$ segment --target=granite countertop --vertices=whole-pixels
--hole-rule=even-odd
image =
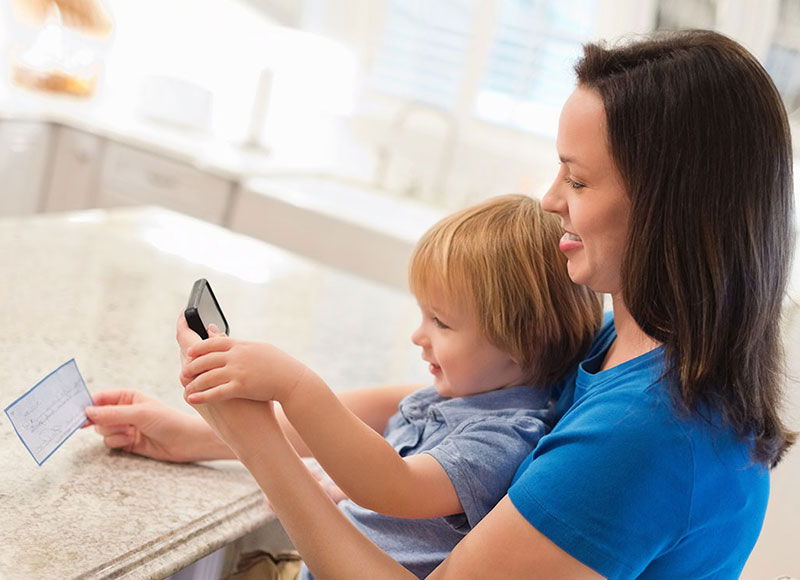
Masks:
[[[271,341],[309,364],[337,390],[391,382],[426,381],[425,368],[409,338],[419,316],[411,296],[307,261],[272,246],[163,209],[138,208],[0,219],[0,258],[4,274],[0,292],[5,314],[0,349],[4,363],[0,373],[0,406],[5,407],[60,364],[74,357],[91,391],[134,386],[189,414],[193,411],[182,401],[173,326],[195,278],[208,277],[237,337]],[[0,579],[27,580],[42,578],[163,578],[273,518],[250,474],[237,463],[169,464],[106,449],[93,430],[79,431],[40,467],[30,457],[3,414],[0,431]]]

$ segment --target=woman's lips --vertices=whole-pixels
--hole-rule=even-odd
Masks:
[[[430,373],[434,375],[438,375],[441,374],[441,367],[438,365],[433,363],[429,363],[429,369]]]
[[[559,242],[559,249],[564,252],[582,247],[583,245],[582,239],[578,236],[567,231],[562,237]]]

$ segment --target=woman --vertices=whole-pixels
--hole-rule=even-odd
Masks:
[[[737,578],[760,532],[768,494],[768,468],[774,466],[795,438],[782,423],[778,412],[783,379],[778,324],[793,243],[792,222],[791,145],[786,115],[774,86],[758,62],[738,44],[712,32],[694,31],[653,38],[611,50],[589,44],[577,66],[578,86],[562,110],[557,143],[562,168],[541,204],[560,217],[565,234],[560,243],[573,281],[612,296],[614,312],[576,373],[566,378],[559,406],[564,415],[519,470],[509,493],[460,543],[430,578]],[[360,535],[342,516],[307,472],[286,437],[270,404],[235,399],[197,408],[259,481],[294,543],[317,578],[407,578],[411,575]],[[350,401],[353,410],[378,429],[397,389],[374,404],[365,401],[375,392]],[[125,427],[101,427],[113,446],[132,444]],[[102,416],[107,409],[90,409],[90,419],[109,426],[129,421]],[[184,353],[195,340],[182,324],[177,334]]]

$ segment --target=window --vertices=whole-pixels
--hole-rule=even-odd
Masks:
[[[371,84],[375,89],[397,96],[419,101],[447,109],[452,108],[458,97],[470,40],[474,4],[473,0],[391,0],[386,3],[384,26],[375,66],[371,75]]]
[[[582,44],[588,40],[593,29],[595,0],[502,0],[500,6],[487,69],[475,102],[475,114],[478,118],[541,134],[555,136],[560,108],[574,88],[574,76],[572,66],[582,53]]]
[[[580,56],[581,46],[592,34],[597,0],[491,0],[491,11],[474,0],[438,0],[434,2],[403,0],[387,0],[383,31],[371,77],[372,88],[391,95],[414,100],[453,111],[459,102],[469,101],[471,115],[482,120],[544,135],[555,136],[559,108],[574,87],[572,64]],[[466,82],[467,55],[486,64],[477,84]],[[486,36],[481,28],[491,26],[488,42],[480,42]],[[487,22],[481,17],[488,13],[494,17]]]
[[[782,0],[780,4],[776,28],[764,65],[772,77],[784,100],[787,110],[791,113],[800,111],[800,2],[786,0]]]

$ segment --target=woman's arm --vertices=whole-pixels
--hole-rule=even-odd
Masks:
[[[89,421],[86,426],[94,425],[96,432],[103,436],[106,447],[118,449],[164,461],[181,462],[235,458],[234,452],[216,434],[202,418],[185,414],[158,400],[132,389],[99,391],[93,395],[94,406],[85,409]]]
[[[86,408],[86,414],[89,421],[86,426],[94,425],[95,431],[103,437],[106,446],[163,461],[186,462],[235,458],[235,455],[202,418],[185,414],[154,398],[134,389],[114,389],[93,393],[94,406]],[[394,386],[369,388],[342,392],[340,398],[342,404],[375,430],[383,432],[390,416],[396,411],[399,402],[406,394],[415,390],[417,386]],[[310,456],[310,451],[280,409],[276,411],[277,417],[289,440],[301,456]]]
[[[230,445],[254,476],[271,501],[273,508],[312,572],[319,580],[340,579],[414,579],[413,575],[383,552],[353,526],[319,487],[285,437],[269,404],[240,400],[231,400],[198,406],[198,410]],[[601,577],[567,554],[534,529],[516,510],[506,497],[462,541],[445,561],[429,576],[438,580],[459,580],[507,578],[596,580]]]
[[[517,510],[506,495],[474,529],[470,531],[445,560],[429,577],[435,580],[524,578],[534,580],[558,579],[563,580],[596,580],[604,578],[568,554],[533,527]]]

